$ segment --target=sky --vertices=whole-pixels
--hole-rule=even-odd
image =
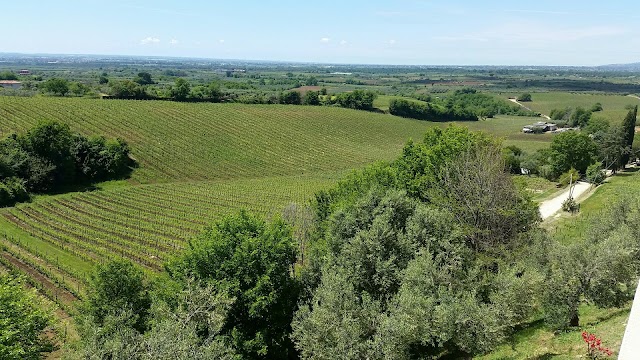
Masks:
[[[533,1],[427,0],[345,0],[295,1],[285,0],[183,1],[155,0],[58,0],[7,0],[0,6],[3,14],[0,53],[25,53],[127,55],[340,63],[418,65],[593,65],[640,62],[640,3],[636,0],[537,0]]]

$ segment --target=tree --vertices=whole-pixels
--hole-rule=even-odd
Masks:
[[[17,75],[14,72],[7,70],[5,71],[0,72],[0,80],[18,80],[18,79]]]
[[[147,72],[139,72],[136,77],[133,81],[139,84],[140,85],[148,85],[153,84],[155,83],[152,78],[151,74]]]
[[[232,360],[237,358],[226,336],[220,334],[228,310],[233,301],[224,292],[218,291],[211,286],[201,286],[193,282],[188,282],[184,289],[176,289],[171,295],[171,301],[167,302],[161,295],[155,297],[149,331],[141,332],[133,328],[130,320],[133,316],[131,310],[121,309],[106,317],[102,323],[97,323],[93,317],[82,318],[78,321],[81,338],[75,353],[79,358],[150,360],[155,359],[187,359],[202,360],[211,359]]]
[[[468,240],[474,249],[488,252],[506,246],[516,246],[515,240],[523,233],[534,227],[539,220],[538,208],[529,197],[517,189],[511,177],[505,170],[505,163],[500,147],[493,145],[472,147],[447,163],[440,176],[439,182],[441,186],[432,187],[432,201],[452,213],[464,230]]]
[[[530,93],[524,93],[517,97],[517,101],[524,102],[528,102],[532,101],[532,97]]]
[[[566,246],[558,245],[550,252],[550,262],[543,297],[543,309],[546,321],[549,326],[556,329],[564,329],[570,326],[579,326],[578,306],[582,297],[599,307],[620,307],[632,298],[637,280],[636,276],[637,260],[634,247],[637,242],[636,234],[640,229],[634,219],[637,206],[630,206],[626,204],[616,204],[602,212],[585,232],[586,240]]]
[[[593,141],[597,144],[598,152],[598,158],[602,163],[606,169],[609,169],[615,172],[622,167],[624,167],[624,157],[630,153],[631,148],[626,144],[625,135],[621,126],[617,126],[593,133]]]
[[[175,84],[171,89],[171,95],[175,100],[182,101],[187,99],[189,95],[191,87],[189,82],[183,78],[179,78],[175,80]]]
[[[109,81],[108,77],[104,75],[100,75],[102,76],[99,76],[98,83],[102,85],[107,84]]]
[[[286,358],[292,355],[294,350],[289,338],[291,320],[298,300],[298,283],[292,275],[293,266],[296,260],[296,244],[292,237],[290,228],[283,222],[278,220],[268,224],[242,210],[239,214],[225,217],[208,229],[189,244],[189,249],[181,256],[169,264],[167,268],[172,277],[180,281],[193,277],[197,280],[225,290],[235,301],[229,310],[222,333],[231,336],[237,350],[244,358]]]
[[[304,97],[303,102],[304,105],[309,105],[316,106],[321,104],[319,96],[319,93],[316,91],[307,91]]]
[[[69,89],[74,95],[79,96],[81,96],[85,94],[88,90],[87,86],[81,83],[77,82],[73,82],[69,85]]]
[[[32,128],[25,134],[18,138],[23,148],[34,155],[42,161],[44,168],[48,163],[54,167],[51,174],[56,185],[63,185],[71,183],[75,180],[75,167],[74,160],[71,154],[71,148],[73,141],[73,136],[68,125],[53,121],[40,121],[37,125]]]
[[[582,130],[586,133],[591,135],[595,134],[599,132],[605,132],[610,128],[610,124],[608,120],[602,117],[591,117],[588,121],[587,126]]]
[[[602,163],[598,162],[591,165],[587,168],[586,177],[589,182],[597,186],[598,185],[602,184],[606,178],[606,176],[602,167]]]
[[[523,150],[514,145],[511,145],[503,148],[503,155],[507,171],[513,174],[521,174],[521,159],[523,155]]]
[[[598,112],[603,110],[603,107],[601,103],[598,102],[594,104],[590,109],[591,112]]]
[[[126,322],[131,323],[133,328],[139,332],[143,332],[148,326],[147,321],[151,302],[148,291],[148,286],[145,282],[144,272],[127,260],[115,260],[103,265],[98,263],[89,280],[88,293],[82,310],[84,314],[88,316],[99,326],[104,325],[109,316],[117,315],[128,311],[129,317]]]
[[[53,316],[50,310],[45,308],[33,292],[25,289],[25,284],[19,279],[6,275],[0,275],[0,322],[0,358],[8,360],[36,360],[42,358],[42,353],[53,350],[53,343],[42,333],[53,324]]]
[[[148,97],[148,96],[144,88],[138,84],[130,80],[125,80],[121,81],[109,81],[110,90],[110,94],[116,98],[131,99],[144,99]]]
[[[590,119],[592,114],[591,111],[585,109],[581,107],[577,107],[573,112],[570,117],[569,119],[570,123],[571,126],[576,127],[585,127],[588,123]]]
[[[299,91],[288,91],[280,94],[279,99],[279,103],[282,104],[299,105],[302,103],[302,99]]]
[[[635,132],[635,127],[637,116],[638,107],[637,105],[630,110],[623,121],[622,125],[624,136],[624,141],[627,147],[631,148],[633,144]],[[629,161],[630,157],[629,153],[622,155],[621,162],[621,166],[624,167]]]
[[[594,162],[597,154],[597,146],[593,140],[586,134],[578,131],[568,131],[557,135],[554,137],[550,146],[551,150],[551,163],[555,176],[562,174],[571,168],[574,168],[582,174],[586,172],[587,167]]]
[[[65,96],[69,91],[69,82],[65,79],[55,78],[51,78],[43,83],[41,86],[43,87],[44,91],[56,94],[61,96]]]
[[[360,110],[369,110],[373,109],[373,103],[377,96],[375,92],[363,90],[356,90],[346,93],[338,94],[337,99],[337,103],[342,107]]]

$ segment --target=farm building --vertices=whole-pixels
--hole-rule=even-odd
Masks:
[[[29,75],[31,74],[29,70],[24,69],[19,71],[19,75]]]
[[[525,133],[530,133],[556,131],[558,128],[556,124],[543,122],[538,122],[536,123],[531,125],[527,125],[523,127],[522,131]]]
[[[8,89],[12,89],[16,90],[20,88],[21,86],[21,82],[14,80],[0,80],[0,87],[2,87]]]

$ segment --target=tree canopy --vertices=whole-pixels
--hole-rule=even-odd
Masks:
[[[296,254],[297,248],[292,236],[290,228],[283,222],[278,220],[268,224],[242,210],[239,214],[225,217],[191,242],[187,251],[169,264],[167,268],[173,278],[182,281],[191,277],[225,291],[234,299],[221,331],[231,337],[237,351],[247,358],[287,358],[295,352],[288,336],[291,321],[298,297],[298,282],[292,275],[293,266],[297,258]]]

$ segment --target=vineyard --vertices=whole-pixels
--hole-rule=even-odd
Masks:
[[[37,196],[32,202],[0,210],[0,241],[4,250],[0,259],[0,266],[26,273],[33,283],[64,307],[69,307],[77,299],[82,298],[87,276],[94,264],[118,257],[129,258],[149,271],[160,271],[166,260],[186,246],[188,240],[221,215],[243,208],[267,217],[280,215],[288,204],[305,204],[316,191],[329,187],[345,172],[378,161],[396,158],[407,138],[419,139],[428,127],[446,125],[399,118],[395,116],[335,108],[269,105],[218,104],[77,99],[0,97],[0,132],[2,136],[29,128],[42,118],[68,123],[73,130],[88,136],[99,135],[124,138],[130,145],[132,155],[139,164],[129,180],[96,186],[98,190],[57,195]],[[485,130],[527,148],[538,148],[546,145],[550,137],[522,138],[520,128],[533,119],[502,117],[494,120],[465,124],[475,130]]]

